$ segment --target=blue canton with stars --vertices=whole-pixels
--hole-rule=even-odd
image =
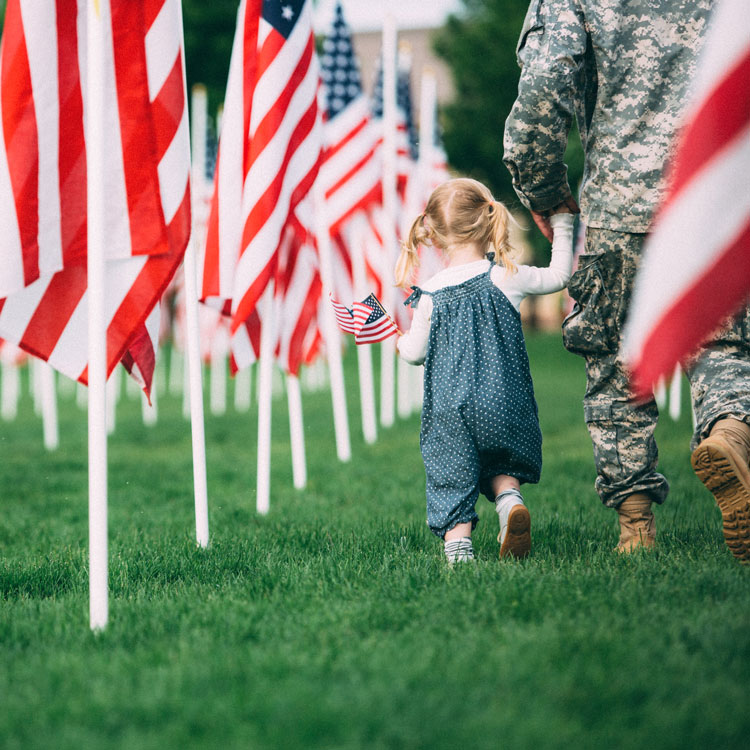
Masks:
[[[263,0],[262,13],[262,17],[270,24],[286,39],[289,37],[301,13],[306,0]]]
[[[362,93],[361,77],[353,49],[350,30],[344,19],[341,4],[337,3],[335,11],[335,17],[332,30],[323,42],[323,53],[321,59],[321,77],[325,88],[327,116],[331,120]]]

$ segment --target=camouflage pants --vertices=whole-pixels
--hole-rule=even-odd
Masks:
[[[576,305],[563,324],[563,340],[567,349],[585,357],[587,384],[583,403],[585,420],[592,440],[597,474],[596,489],[605,505],[615,507],[631,494],[644,493],[660,504],[665,499],[669,488],[666,478],[656,471],[658,452],[654,435],[659,410],[653,400],[637,405],[633,403],[625,369],[619,355],[621,336],[645,235],[591,228],[587,232],[585,253],[580,256],[577,270],[571,278],[568,289]],[[750,311],[746,310],[738,319],[728,324],[692,362],[687,371],[697,423],[691,446],[707,435],[715,421],[730,414],[750,423]]]

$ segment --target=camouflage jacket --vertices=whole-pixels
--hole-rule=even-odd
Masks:
[[[646,232],[661,192],[663,170],[678,123],[713,0],[531,0],[517,49],[521,73],[518,96],[505,125],[504,161],[510,170],[517,195],[527,208],[541,212],[556,205],[571,194],[563,157],[573,116],[577,119],[585,154],[585,165],[579,200],[586,225],[618,231]]]

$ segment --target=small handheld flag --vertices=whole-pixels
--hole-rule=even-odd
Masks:
[[[387,313],[375,295],[370,293],[363,301],[353,303],[351,309],[330,297],[334,309],[337,322],[342,331],[354,334],[356,345],[380,342],[396,333],[401,333],[397,325]]]

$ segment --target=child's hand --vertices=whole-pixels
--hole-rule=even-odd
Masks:
[[[549,218],[552,214],[559,213],[571,213],[575,214],[580,213],[580,209],[576,201],[572,196],[568,196],[565,200],[553,208],[544,212],[537,212],[531,211],[532,218],[546,239],[551,242],[553,241],[553,230]]]

